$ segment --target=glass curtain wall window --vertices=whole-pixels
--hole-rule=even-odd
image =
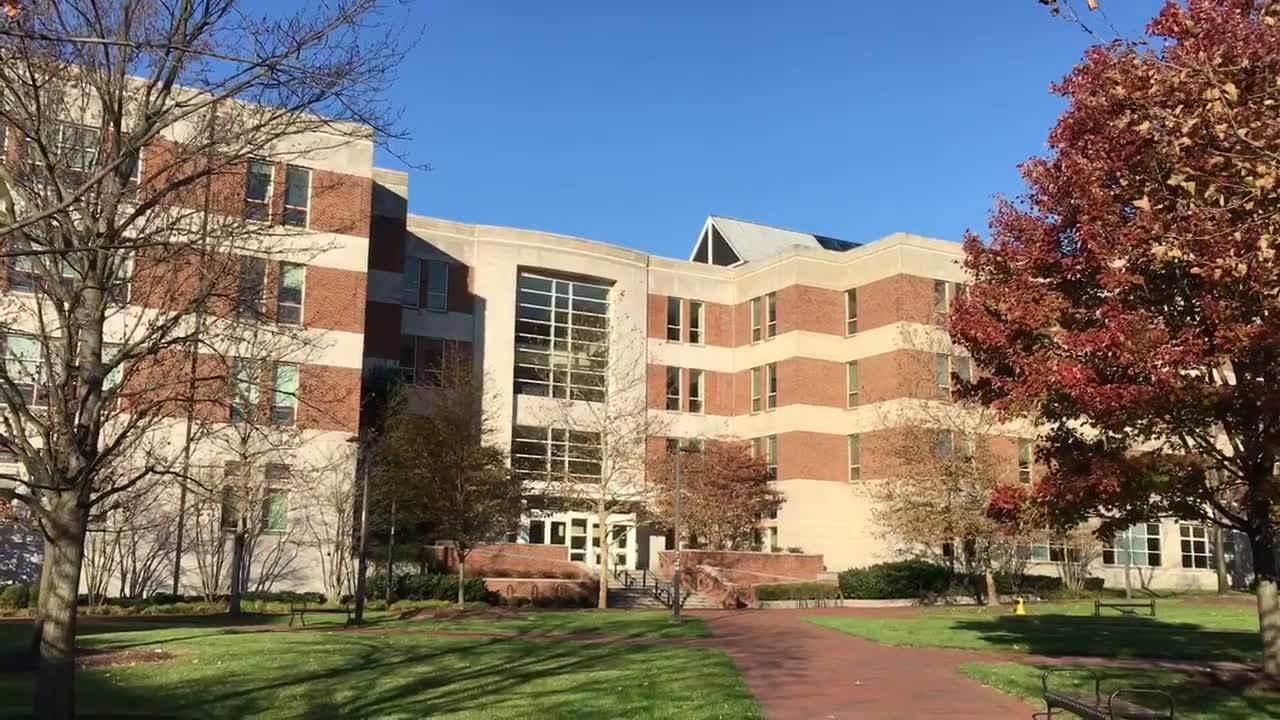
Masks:
[[[1162,564],[1160,524],[1156,523],[1138,523],[1115,537],[1111,542],[1103,547],[1103,562],[1107,565],[1130,565],[1148,567],[1157,567]]]
[[[521,271],[518,280],[518,298],[515,346],[515,390],[519,394],[602,402],[605,394],[609,351],[610,286],[597,282],[568,279]]]
[[[544,482],[564,479],[585,482],[599,482],[601,477],[601,446],[599,433],[571,431],[561,428],[517,425],[513,427],[512,457],[512,470],[524,480],[530,482]]]

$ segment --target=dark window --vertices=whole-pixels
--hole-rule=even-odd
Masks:
[[[311,173],[309,169],[298,167],[290,165],[286,168],[284,197],[283,224],[298,227],[306,227],[308,219]]]
[[[244,217],[264,222],[270,220],[270,204],[271,188],[273,180],[273,168],[271,164],[263,161],[253,160],[248,163],[246,178]]]
[[[261,316],[262,308],[263,291],[265,280],[266,262],[264,258],[249,256],[241,256],[239,264],[239,272],[236,299],[236,312],[238,317],[253,319]]]
[[[666,336],[668,341],[680,342],[682,338],[682,300],[677,297],[667,297],[667,332]]]

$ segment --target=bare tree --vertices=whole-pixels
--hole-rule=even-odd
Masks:
[[[354,545],[356,501],[357,486],[349,470],[335,469],[331,478],[309,493],[310,503],[304,514],[302,534],[298,542],[302,547],[310,549],[320,560],[321,581],[326,597],[335,601],[352,592],[355,585]],[[354,457],[349,464],[355,468]]]
[[[458,603],[461,608],[465,599],[465,565],[468,554],[478,545],[498,539],[517,528],[523,507],[523,486],[518,476],[513,473],[501,448],[487,442],[493,436],[494,418],[484,400],[483,386],[468,356],[455,352],[446,354],[440,386],[428,389],[423,413],[401,413],[389,419],[379,444],[380,473],[387,478],[386,487],[413,488],[426,501],[417,505],[438,534],[452,541],[458,560]]]
[[[663,420],[651,414],[648,405],[647,348],[645,338],[624,313],[616,312],[599,323],[609,341],[590,355],[576,360],[602,371],[605,387],[600,398],[588,400],[573,397],[560,399],[548,419],[554,428],[567,434],[567,447],[578,448],[579,457],[569,457],[563,465],[552,468],[548,483],[534,491],[563,504],[566,508],[586,510],[595,516],[599,579],[598,607],[606,608],[613,548],[628,529],[611,530],[611,519],[619,515],[646,513],[652,504],[652,487],[646,476],[648,438],[665,433]],[[624,305],[621,293],[610,301],[616,308]]]
[[[23,4],[16,21],[0,29],[0,118],[7,135],[5,160],[0,167],[0,254],[10,259],[9,292],[0,303],[0,328],[6,336],[6,361],[0,375],[4,449],[14,452],[23,467],[17,495],[33,507],[46,541],[37,622],[40,648],[34,710],[39,717],[70,717],[74,711],[75,608],[87,520],[97,507],[149,476],[183,474],[179,403],[188,374],[204,375],[203,363],[182,361],[200,327],[199,352],[225,355],[222,331],[256,319],[228,313],[239,256],[290,257],[310,241],[286,226],[295,222],[278,192],[258,206],[244,200],[255,168],[280,165],[348,144],[395,133],[382,93],[402,52],[394,29],[382,23],[379,0],[344,0],[310,3],[292,13],[263,14],[235,0],[159,3],[141,1],[36,0]],[[312,198],[333,189],[313,182]],[[219,322],[191,322],[203,311]]]
[[[887,427],[885,453],[891,463],[889,480],[871,486],[875,520],[892,536],[926,553],[948,547],[950,559],[962,561],[967,570],[984,577],[986,603],[998,605],[995,572],[1019,556],[1018,549],[1032,539],[1020,521],[1013,523],[990,511],[993,498],[1003,487],[1020,485],[1017,451],[1001,453],[992,445],[1011,434],[988,408],[972,403],[951,401],[952,383],[968,381],[971,370],[967,356],[956,354],[950,344],[931,330],[903,329],[905,347],[910,348],[898,369],[900,397],[909,399],[881,410],[880,425]]]

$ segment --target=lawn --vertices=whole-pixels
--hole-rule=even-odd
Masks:
[[[1123,687],[1147,687],[1163,689],[1174,697],[1178,720],[1247,720],[1257,718],[1280,717],[1280,694],[1222,689],[1192,680],[1190,676],[1174,672],[1115,669],[1101,669],[1104,695]],[[1045,667],[1008,663],[974,663],[962,665],[959,671],[981,683],[1006,693],[1025,698],[1034,703],[1041,702],[1041,675]],[[1071,688],[1088,693],[1092,693],[1092,683],[1087,674],[1074,673],[1056,674],[1050,687]]]
[[[393,620],[382,623],[390,627],[426,627],[443,630],[489,631],[535,634],[565,634],[604,635],[637,638],[690,638],[709,637],[710,633],[702,619],[686,617],[680,625],[674,625],[669,622],[671,615],[665,611],[605,611],[583,610],[561,611],[550,610],[517,613],[506,616],[493,617]]]
[[[1261,655],[1256,610],[1252,605],[1197,602],[1193,600],[1157,600],[1157,617],[1093,616],[1092,602],[1029,604],[1027,616],[1014,616],[1008,608],[993,610],[972,607],[924,608],[903,616],[822,616],[811,618],[811,622],[889,645],[928,646],[1055,655],[1085,655],[1114,657],[1188,658],[1210,661],[1257,661]]]
[[[135,653],[168,652],[173,658],[162,662],[91,668],[78,673],[81,712],[97,714],[210,718],[254,717],[273,718],[330,717],[537,718],[560,717],[757,718],[759,710],[727,656],[717,651],[675,645],[456,637],[417,632],[405,621],[390,621],[373,633],[343,631],[331,626],[290,632],[271,627],[219,627],[214,619],[202,618],[194,622],[161,626],[158,621],[85,625],[79,646],[91,656],[95,652],[130,650]],[[655,613],[583,613],[545,613],[547,619],[526,622],[539,631],[639,636],[660,630]],[[0,698],[30,698],[30,674],[0,674]],[[0,625],[0,647],[22,642],[24,626]],[[21,716],[28,710],[22,704],[4,703],[0,716]],[[502,629],[511,619],[490,622],[491,629]],[[700,623],[691,623],[688,632],[705,632]],[[467,620],[472,629],[483,629],[481,620]]]

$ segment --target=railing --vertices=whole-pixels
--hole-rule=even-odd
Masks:
[[[623,587],[630,588],[638,586],[647,591],[656,599],[667,607],[672,607],[674,595],[674,590],[670,583],[664,583],[657,575],[649,573],[646,569],[632,571],[616,566],[612,570],[613,577],[622,583]],[[640,574],[638,579],[636,573]]]

